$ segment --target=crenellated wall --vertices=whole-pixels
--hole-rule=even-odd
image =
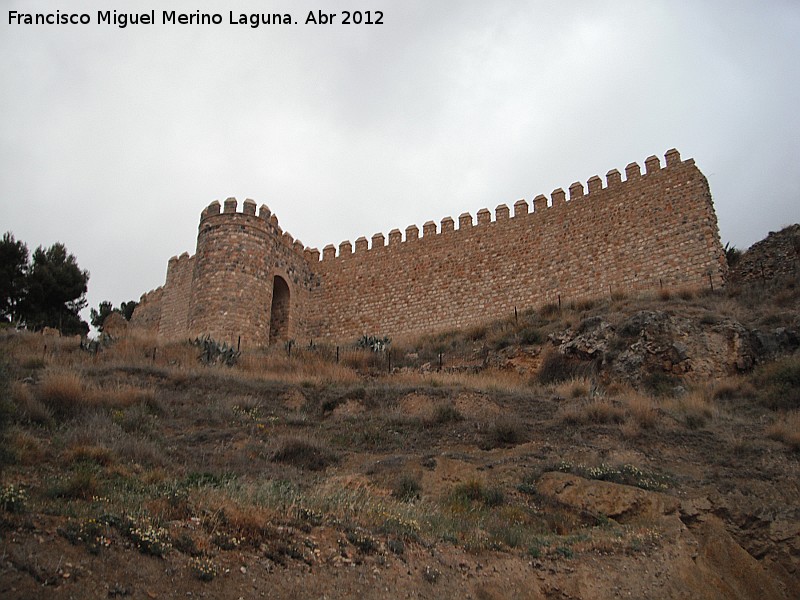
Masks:
[[[625,168],[625,180],[617,169],[607,172],[605,182],[596,176],[545,196],[496,207],[493,220],[489,209],[459,215],[458,223],[449,217],[423,224],[421,236],[417,226],[372,236],[325,247],[321,258],[317,249],[306,249],[278,226],[277,219],[264,205],[256,217],[254,201],[246,200],[242,214],[236,211],[236,200],[228,199],[222,212],[217,201],[202,212],[196,255],[171,259],[163,295],[159,332],[167,337],[204,333],[232,341],[240,335],[250,343],[268,344],[270,323],[274,312],[273,337],[346,341],[364,334],[398,336],[468,326],[520,309],[562,299],[566,301],[606,295],[614,291],[636,291],[669,287],[698,287],[724,284],[726,265],[707,181],[692,160],[682,161],[677,150],[668,151],[665,165],[654,155],[645,160],[645,174],[635,162]],[[275,274],[285,279],[289,288],[288,312],[272,301]],[[279,329],[288,315],[288,329]]]
[[[315,278],[309,263],[305,260],[303,244],[279,228],[278,220],[265,205],[261,206],[257,216],[254,201],[245,199],[242,212],[237,212],[237,199],[230,198],[225,201],[222,211],[218,202],[213,203],[203,211],[200,221],[188,309],[187,330],[190,335],[211,333],[216,339],[239,343],[239,339],[250,346],[269,344],[270,322],[274,280],[276,276],[283,279],[290,291],[289,313],[296,317],[289,322],[286,334],[289,338],[305,335],[306,327],[305,310],[310,290]],[[162,320],[162,331],[167,332]]]
[[[130,320],[129,329],[148,334],[159,334],[162,309],[163,290],[163,286],[155,289],[142,295],[136,308]]]
[[[179,257],[174,256],[168,261],[167,275],[161,302],[162,312],[159,333],[168,338],[174,338],[184,336],[188,326],[188,307],[192,297],[192,286],[195,257],[184,253]]]

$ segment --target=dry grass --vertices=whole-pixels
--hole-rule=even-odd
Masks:
[[[110,409],[124,409],[138,405],[145,405],[152,408],[155,412],[159,410],[155,392],[151,389],[141,388],[129,385],[121,384],[117,384],[110,387],[106,387],[90,390],[93,397],[93,404],[99,407]]]
[[[593,370],[592,364],[567,357],[556,351],[549,351],[544,356],[537,376],[538,380],[541,384],[554,384],[573,381],[577,379],[585,379],[590,378]]]
[[[13,382],[11,385],[11,399],[16,408],[16,421],[39,425],[49,425],[53,419],[53,411],[35,396],[32,391],[30,385],[19,382]]]
[[[72,446],[65,451],[62,456],[63,462],[67,465],[80,462],[87,462],[94,463],[101,466],[110,466],[113,462],[113,454],[109,449],[103,446],[78,444]]]
[[[720,414],[718,409],[709,398],[707,390],[694,390],[679,398],[675,399],[671,399],[665,404],[677,417],[681,421],[691,429],[699,429],[705,427],[709,421],[713,420]]]
[[[59,419],[72,418],[85,411],[93,405],[93,397],[86,389],[80,377],[73,372],[62,370],[45,372],[37,391],[37,399]]]
[[[659,417],[658,403],[653,398],[634,391],[629,391],[620,397],[620,400],[624,406],[627,414],[636,425],[642,429],[654,429],[658,423]]]
[[[718,380],[712,384],[710,393],[712,398],[716,401],[728,401],[736,399],[745,399],[754,397],[757,392],[750,382],[741,377],[731,376],[726,378]]]
[[[295,437],[291,437],[281,441],[277,449],[272,456],[272,461],[292,465],[300,469],[312,471],[321,471],[337,461],[336,455],[332,452],[318,445],[317,443]]]
[[[625,410],[615,402],[604,398],[600,398],[577,404],[570,405],[559,410],[559,415],[561,420],[566,423],[575,424],[587,424],[591,423],[598,424],[619,424],[625,421]]]
[[[204,514],[204,526],[214,535],[219,536],[223,530],[229,536],[227,541],[234,544],[243,543],[257,547],[265,538],[276,534],[275,528],[273,524],[278,516],[275,510],[269,507],[255,505],[250,501],[240,498],[232,498],[230,490],[210,488],[204,488],[191,494],[191,511],[196,514]],[[190,507],[179,506],[180,509],[186,510]],[[174,513],[175,507],[170,507]]]
[[[554,393],[561,397],[575,399],[588,397],[593,387],[593,383],[591,379],[587,377],[576,377],[566,381],[552,385],[552,389]]]
[[[383,377],[379,379],[396,385],[460,389],[477,392],[509,394],[507,393],[531,392],[530,377],[512,370],[486,369],[474,372],[432,372],[424,373],[416,371],[407,371],[394,374],[389,377]]]
[[[241,357],[234,370],[242,376],[263,380],[269,380],[292,384],[319,385],[329,383],[338,383],[342,384],[355,383],[360,380],[358,373],[353,369],[347,366],[343,362],[337,363],[311,351],[304,349],[296,349],[290,357],[284,352],[275,350],[265,353],[246,354]]]
[[[800,411],[792,411],[778,418],[767,428],[766,433],[767,437],[785,444],[795,451],[800,451]]]
[[[29,432],[23,429],[13,429],[6,438],[9,449],[17,463],[23,465],[35,465],[46,458],[46,451],[40,440]]]

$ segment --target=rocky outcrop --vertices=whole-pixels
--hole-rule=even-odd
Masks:
[[[734,284],[755,283],[760,285],[767,284],[772,281],[800,275],[800,224],[794,224],[778,232],[770,232],[767,238],[755,244],[743,254],[729,272],[729,281]]]
[[[603,481],[585,479],[573,474],[558,472],[547,472],[539,480],[536,486],[537,492],[575,509],[595,515],[603,515],[621,523],[644,519],[651,520],[677,514],[680,503],[677,498],[657,492],[650,492],[636,487]]]
[[[657,373],[685,377],[691,381],[749,371],[757,364],[781,354],[793,352],[800,346],[800,335],[792,329],[751,330],[732,318],[707,315],[693,318],[656,310],[642,310],[615,324],[599,316],[588,317],[576,327],[551,335],[550,339],[565,356],[595,361],[602,376],[627,380],[635,384],[641,383],[644,377]]]
[[[662,586],[656,597],[685,597],[690,589],[692,598],[707,599],[783,599],[793,597],[793,592],[784,588],[763,564],[739,545],[726,529],[724,523],[711,512],[712,504],[705,499],[681,501],[669,495],[605,481],[588,480],[572,474],[550,471],[541,476],[536,485],[537,492],[548,499],[582,512],[597,515],[604,515],[622,523],[629,523],[656,531],[659,540],[662,571],[657,576]]]

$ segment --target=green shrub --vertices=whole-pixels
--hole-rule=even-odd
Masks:
[[[624,464],[620,466],[615,466],[602,463],[598,466],[589,467],[582,464],[574,464],[563,461],[553,469],[561,472],[574,474],[587,479],[605,481],[638,487],[650,491],[662,491],[668,488],[672,478],[668,476],[649,471],[644,471],[630,464]],[[523,481],[523,485],[527,482],[528,489],[518,488],[522,491],[529,493],[528,488],[536,489],[529,478]]]
[[[164,529],[154,525],[148,520],[135,521],[129,518],[123,525],[123,532],[143,554],[159,557],[163,557],[171,548],[171,542],[168,532]]]
[[[208,582],[213,580],[218,575],[218,569],[211,559],[204,557],[193,557],[190,561],[190,569],[194,577],[202,581]]]
[[[79,521],[70,521],[63,527],[57,530],[58,534],[65,538],[73,545],[83,545],[90,553],[95,555],[99,554],[102,549],[107,548],[111,545],[111,538],[110,527],[103,519],[99,520],[92,518]]]

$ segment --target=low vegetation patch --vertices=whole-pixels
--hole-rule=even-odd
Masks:
[[[79,376],[71,372],[63,371],[61,372],[49,372],[43,378],[38,388],[38,399],[56,417],[60,419],[72,418],[83,412],[92,405],[91,399]]]
[[[591,376],[594,369],[592,364],[567,357],[558,352],[553,351],[547,353],[543,360],[537,376],[538,382],[543,385],[560,383]]]
[[[271,457],[273,461],[289,464],[301,469],[312,471],[321,471],[337,461],[336,455],[332,452],[326,449],[322,448],[316,444],[299,438],[290,438],[283,441]]]
[[[790,410],[800,409],[800,355],[786,357],[760,367],[754,374],[752,379],[757,391],[757,398],[761,404],[771,409]]]
[[[489,449],[512,446],[520,444],[526,441],[526,432],[523,424],[508,418],[499,418],[493,422],[485,433],[481,447],[484,449]]]
[[[477,480],[471,480],[471,481],[454,486],[448,496],[446,501],[448,506],[453,510],[458,512],[469,509],[473,503],[478,503],[486,507],[496,507],[502,505],[505,499],[505,495],[500,487],[487,487],[481,482]]]
[[[561,418],[565,423],[576,424],[617,424],[625,422],[625,412],[623,408],[611,400],[601,398],[564,408],[560,412]]]
[[[784,443],[791,449],[795,451],[800,451],[800,411],[796,410],[779,417],[767,428],[766,433],[769,438]]]
[[[561,472],[574,474],[587,479],[605,481],[638,487],[645,490],[656,491],[663,491],[670,487],[671,477],[651,471],[644,471],[631,464],[624,464],[616,466],[603,463],[596,466],[589,466],[562,461],[553,469]]]

